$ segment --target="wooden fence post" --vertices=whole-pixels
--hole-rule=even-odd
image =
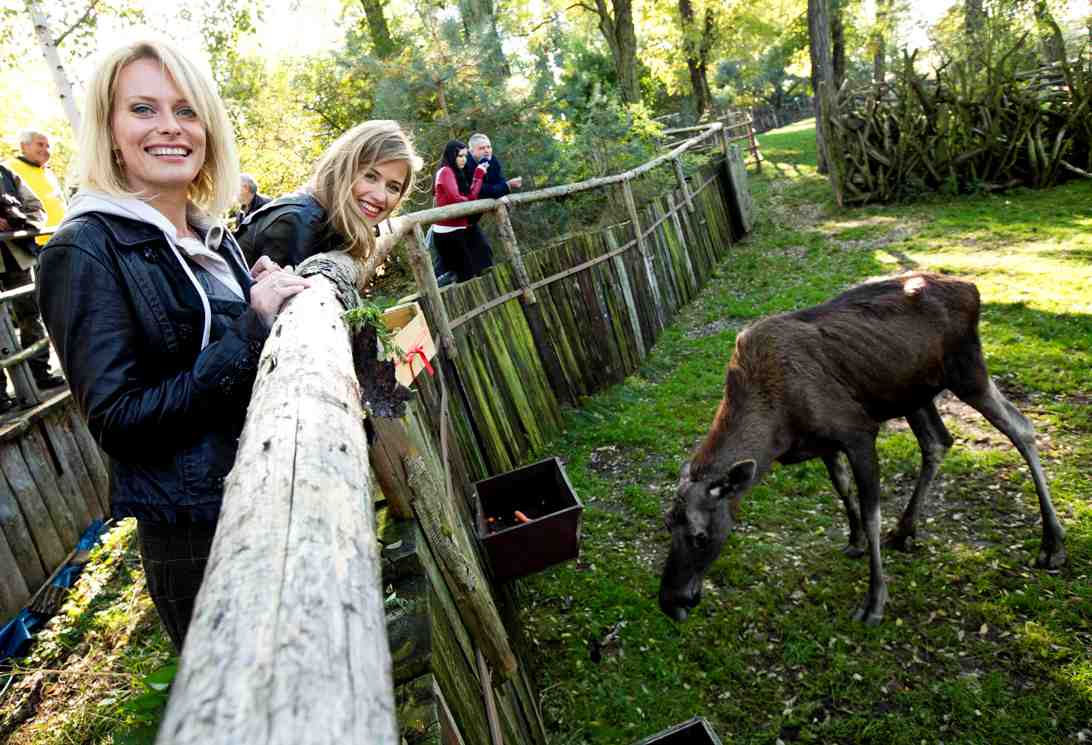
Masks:
[[[675,157],[673,162],[676,177],[686,205],[688,209],[691,213],[695,212],[696,208],[693,201],[686,178],[682,163],[680,157]]]
[[[415,240],[415,250],[408,251],[411,266],[418,284],[428,299],[432,307],[438,335],[449,360],[457,359],[458,352],[446,310],[441,297],[435,274],[432,267],[430,253],[420,224],[414,224],[413,229]]]
[[[651,253],[648,248],[646,239],[643,233],[635,200],[632,190],[630,178],[626,178],[622,183],[623,195],[634,233],[638,248],[645,263],[646,273],[650,288],[651,299],[656,311],[657,330],[661,329],[666,325],[664,315],[663,305]]]
[[[290,301],[277,320],[263,350],[236,462],[226,482],[223,506],[209,560],[158,739],[159,745],[320,745],[355,742],[395,745],[400,742],[394,712],[392,671],[368,469],[368,455],[358,383],[336,286],[356,286],[360,268],[346,255],[323,255],[335,268]]]
[[[762,167],[762,158],[758,147],[753,124],[753,120],[749,119],[746,125],[748,130],[750,149],[755,162],[757,172],[761,173]]]
[[[507,209],[503,204],[494,211],[502,241],[507,255],[513,266],[517,279],[523,291],[521,298],[521,304],[537,350],[549,382],[556,396],[565,403],[574,404],[576,399],[571,390],[562,369],[559,357],[549,335],[542,312],[530,280]]]

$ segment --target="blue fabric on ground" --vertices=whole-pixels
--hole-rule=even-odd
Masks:
[[[8,659],[25,655],[35,632],[49,620],[49,616],[31,611],[28,607],[24,609],[0,630],[0,664]],[[81,536],[76,547],[76,551],[90,551],[97,543],[104,529],[104,521],[96,519],[90,523]],[[69,563],[54,576],[50,584],[62,588],[68,588],[73,586],[81,573],[84,565]]]
[[[77,545],[77,550],[91,550],[98,541],[105,526],[102,520],[96,519],[89,524],[83,533]]]
[[[32,639],[33,633],[39,629],[47,619],[38,614],[27,609],[23,609],[20,613],[0,630],[0,664],[10,658],[23,656]]]

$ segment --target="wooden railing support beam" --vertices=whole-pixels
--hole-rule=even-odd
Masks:
[[[673,158],[674,171],[688,211],[692,213],[696,210],[680,157]]]

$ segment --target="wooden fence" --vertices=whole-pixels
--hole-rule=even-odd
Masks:
[[[520,301],[521,287],[511,261],[500,265],[486,276],[441,290],[442,303],[459,350],[453,364],[461,394],[456,419],[461,443],[478,478],[512,469],[560,432],[562,406],[621,381],[635,371],[673,314],[705,284],[717,261],[744,230],[740,215],[735,228],[724,185],[730,183],[724,160],[688,176],[689,195],[675,188],[637,211],[637,217],[599,232],[578,235],[556,245],[527,252],[522,258],[544,322],[539,336]],[[425,304],[432,329],[443,324],[434,302]]]
[[[0,427],[0,590],[0,623],[6,622],[30,601],[56,570],[66,564],[83,531],[92,521],[108,515],[108,474],[104,459],[75,408],[69,393],[65,391],[20,414],[18,418]]]

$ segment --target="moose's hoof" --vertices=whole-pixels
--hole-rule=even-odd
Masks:
[[[855,610],[852,615],[853,620],[869,626],[874,626],[880,624],[883,618],[883,613],[882,609],[876,610],[869,610],[867,605],[862,605]]]
[[[1039,555],[1035,562],[1035,567],[1042,569],[1058,569],[1064,566],[1068,560],[1067,553],[1063,545],[1059,545],[1052,549],[1045,546],[1040,549]]]
[[[849,558],[861,558],[866,554],[866,550],[864,546],[853,544],[855,543],[849,543],[842,549],[842,553]]]
[[[906,553],[912,552],[914,548],[913,542],[916,537],[916,533],[906,533],[891,530],[885,536],[882,543],[883,548],[887,549],[891,549]]]

